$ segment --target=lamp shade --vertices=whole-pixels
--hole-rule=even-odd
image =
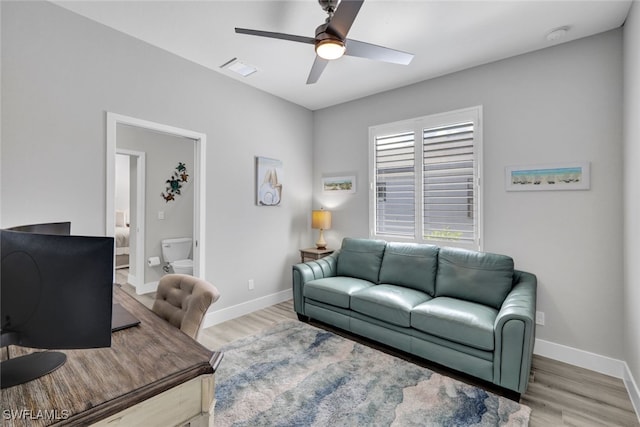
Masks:
[[[322,210],[312,210],[312,229],[321,229],[326,230],[331,228],[331,219],[332,219],[330,211]]]

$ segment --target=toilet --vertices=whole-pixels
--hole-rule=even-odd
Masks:
[[[163,258],[165,262],[169,263],[175,274],[182,274],[193,275],[193,260],[189,258],[191,254],[193,238],[188,237],[181,238],[167,239],[161,241]]]

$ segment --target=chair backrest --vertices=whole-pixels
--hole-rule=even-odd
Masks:
[[[196,339],[205,314],[212,303],[218,300],[220,295],[216,287],[212,284],[202,279],[193,276],[181,274],[167,274],[160,279],[152,311],[194,339]]]

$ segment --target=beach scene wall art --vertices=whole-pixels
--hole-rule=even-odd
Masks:
[[[350,193],[352,194],[356,192],[356,176],[337,176],[335,177],[322,177],[322,188],[323,192],[328,193]]]
[[[505,183],[507,191],[539,191],[562,190],[588,190],[590,187],[590,162],[573,162],[571,163],[538,165],[520,166],[507,166],[505,169]]]

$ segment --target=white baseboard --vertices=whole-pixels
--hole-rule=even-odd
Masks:
[[[625,369],[625,362],[620,360],[578,349],[563,345],[539,339],[535,339],[534,354],[546,357],[580,367],[594,371],[621,379],[624,377]]]
[[[135,286],[136,292],[139,296],[140,295],[157,291],[158,284],[158,280],[153,282],[149,282],[145,283],[142,285]]]
[[[624,361],[555,343],[539,339],[535,340],[534,354],[535,354],[597,372],[617,378],[622,379],[624,383],[635,411],[640,422],[640,390],[626,362]]]
[[[626,362],[624,364],[625,367],[623,380],[627,389],[629,396],[639,421],[640,421],[640,389],[634,379],[628,366]]]
[[[206,328],[248,314],[291,299],[292,297],[292,289],[288,289],[272,294],[219,310],[215,310],[215,304],[214,307],[214,311],[207,313],[203,322],[203,328]]]

